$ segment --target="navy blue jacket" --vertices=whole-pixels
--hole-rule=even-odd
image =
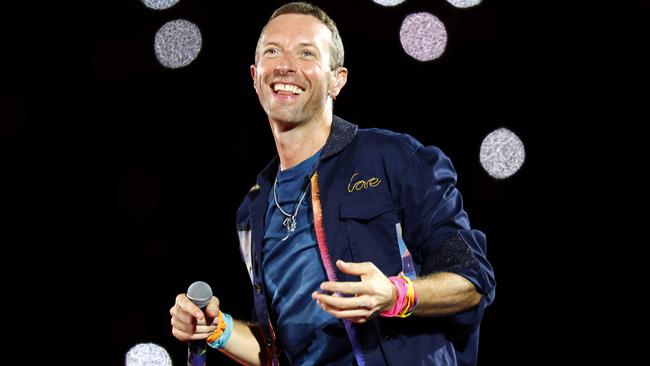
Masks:
[[[483,298],[476,307],[454,315],[442,317],[375,318],[361,325],[353,325],[363,359],[367,365],[475,365],[477,359],[479,327],[485,307],[493,301],[495,289],[493,270],[487,259],[484,234],[470,228],[459,191],[455,188],[456,174],[449,159],[437,147],[425,147],[410,136],[379,129],[362,129],[334,116],[330,134],[316,166],[323,227],[331,262],[341,259],[352,262],[373,262],[387,277],[411,271],[418,277],[437,272],[452,272],[463,276],[473,283]],[[268,346],[277,354],[279,350],[273,331],[275,317],[268,304],[263,278],[261,257],[268,200],[278,165],[277,156],[258,176],[257,181],[238,209],[237,221],[241,252],[253,284],[255,316],[263,331]],[[338,281],[359,281],[358,277],[344,274],[334,266]],[[323,266],[332,266],[325,260]]]

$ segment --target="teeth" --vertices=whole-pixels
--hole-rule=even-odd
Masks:
[[[274,91],[287,91],[297,95],[301,94],[305,91],[304,90],[294,85],[287,84],[275,83],[273,87]]]

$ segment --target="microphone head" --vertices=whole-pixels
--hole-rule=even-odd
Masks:
[[[212,291],[210,287],[206,282],[200,281],[196,281],[189,286],[187,293],[187,297],[196,305],[200,308],[205,308],[208,304],[210,300],[213,295]]]

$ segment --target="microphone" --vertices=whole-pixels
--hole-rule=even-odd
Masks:
[[[203,311],[210,301],[210,300],[213,295],[211,288],[206,282],[200,281],[196,281],[190,285],[186,294],[190,301],[191,301]],[[205,340],[197,340],[195,341],[190,341],[188,345],[188,357],[187,366],[206,366],[207,344]]]

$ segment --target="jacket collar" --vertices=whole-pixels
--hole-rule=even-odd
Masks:
[[[345,148],[352,140],[357,132],[358,126],[347,121],[337,116],[333,116],[332,126],[331,131],[321,153],[320,159],[321,161],[336,154]]]
[[[333,117],[330,133],[322,150],[318,163],[336,154],[344,149],[353,139],[359,127],[335,115]],[[258,175],[258,184],[263,185],[272,182],[277,171],[279,157],[276,155]]]

